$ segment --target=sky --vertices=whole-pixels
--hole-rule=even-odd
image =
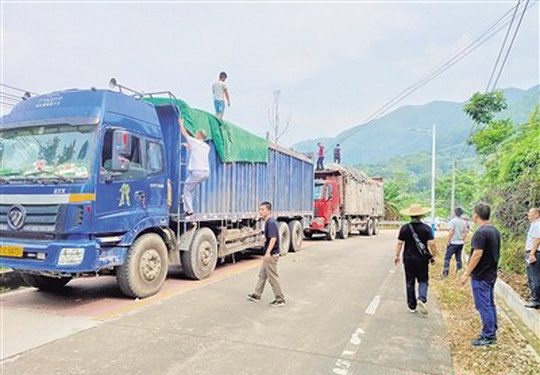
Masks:
[[[106,88],[112,76],[125,85],[144,92],[169,90],[195,107],[213,111],[211,86],[220,71],[227,71],[231,104],[224,117],[263,137],[270,128],[268,115],[274,89],[282,91],[280,103],[282,123],[289,119],[289,129],[279,141],[289,146],[299,141],[316,137],[331,136],[358,124],[406,87],[424,77],[436,66],[464,46],[512,7],[517,1],[393,1],[280,3],[182,2],[37,2],[27,3],[3,1],[1,12],[1,42],[2,83],[41,93],[71,88]],[[485,89],[504,36],[506,29],[438,78],[400,104],[421,104],[436,100],[464,101],[473,93]],[[526,14],[500,80],[498,87],[530,88],[539,82],[539,4],[535,4]]]

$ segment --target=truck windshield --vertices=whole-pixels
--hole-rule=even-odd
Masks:
[[[87,179],[90,175],[92,152],[96,131],[96,126],[90,125],[73,126],[69,125],[53,125],[49,126],[38,126],[4,130],[0,131],[0,178],[2,182],[13,180],[38,180],[53,179],[64,180]]]
[[[322,182],[315,182],[314,193],[314,200],[318,200],[323,199],[324,195],[324,183]]]

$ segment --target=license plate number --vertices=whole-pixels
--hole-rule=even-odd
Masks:
[[[14,257],[21,258],[23,255],[23,249],[25,249],[21,246],[0,246],[0,256],[7,257]]]

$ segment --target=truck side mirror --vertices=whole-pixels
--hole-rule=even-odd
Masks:
[[[124,172],[129,170],[130,161],[128,157],[131,152],[132,142],[132,138],[130,134],[122,130],[115,130],[113,136],[112,155],[111,166],[111,170],[117,172]]]

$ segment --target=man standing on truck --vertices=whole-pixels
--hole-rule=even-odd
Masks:
[[[210,146],[205,142],[206,134],[201,130],[197,131],[194,138],[191,136],[185,128],[183,119],[180,115],[178,120],[181,132],[188,143],[182,144],[191,151],[188,166],[188,176],[185,182],[183,194],[184,210],[186,217],[193,215],[193,194],[198,185],[209,178],[210,173],[209,160],[209,156]]]
[[[223,119],[223,116],[225,108],[225,99],[227,102],[227,106],[231,107],[230,106],[230,99],[227,87],[225,84],[227,78],[227,74],[225,72],[221,72],[219,75],[218,81],[215,82],[212,87],[213,96],[214,100],[214,104],[216,115],[219,119]]]
[[[341,164],[341,151],[340,144],[337,144],[334,149],[333,151],[334,159],[334,163]]]
[[[421,218],[425,215],[430,212],[430,208],[425,208],[418,204],[413,204],[407,209],[400,211],[403,216],[411,216],[411,222],[401,226],[395,251],[394,265],[399,265],[401,252],[403,248],[403,263],[405,272],[407,300],[408,308],[411,313],[415,313],[418,309],[421,314],[425,315],[429,312],[426,307],[429,275],[429,263],[436,254],[437,249],[435,243],[433,233],[430,226],[422,222]],[[418,283],[418,298],[416,294],[416,283]]]
[[[272,206],[270,202],[262,202],[259,208],[259,213],[262,219],[265,220],[265,227],[264,231],[265,237],[265,244],[264,248],[265,252],[263,262],[260,269],[259,278],[254,293],[248,295],[248,300],[255,302],[259,302],[267,280],[268,280],[273,290],[275,296],[275,300],[269,304],[273,307],[280,307],[285,306],[286,302],[280,286],[279,278],[277,270],[277,265],[280,254],[279,241],[279,235],[278,224],[275,218],[272,217]]]
[[[324,170],[324,163],[323,165],[324,159],[324,145],[320,142],[317,143],[318,149],[317,157],[318,155],[316,170]]]

